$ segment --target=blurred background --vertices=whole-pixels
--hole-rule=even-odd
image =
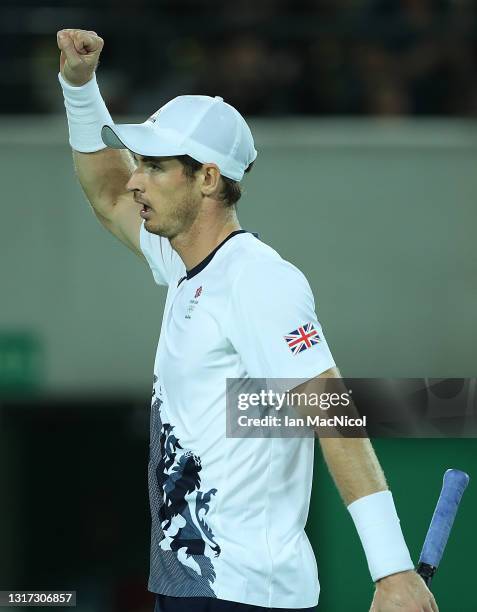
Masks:
[[[259,155],[238,208],[241,222],[304,271],[313,287],[318,313],[338,365],[346,377],[474,377],[477,352],[476,200],[477,188],[477,4],[468,0],[277,0],[114,2],[3,1],[0,5],[0,161],[2,172],[0,246],[0,589],[76,589],[80,612],[151,612],[151,596],[147,592],[149,516],[147,496],[148,414],[153,362],[165,296],[143,264],[97,224],[74,176],[58,77],[57,30],[66,27],[93,29],[106,40],[97,79],[115,121],[142,121],[171,97],[185,93],[220,95],[240,109],[250,121]],[[457,467],[477,475],[477,441],[462,430],[458,439],[380,440],[373,441],[392,489],[413,558],[417,560],[446,467]],[[307,529],[317,557],[322,587],[319,612],[368,609],[373,589],[358,538],[327,472],[317,447],[313,497]],[[474,524],[477,495],[471,480],[434,586],[442,610],[475,611],[471,553],[477,545]]]
[[[102,81],[104,92],[112,111],[119,113],[146,113],[176,95],[196,91],[212,95],[219,93],[246,114],[269,116],[285,114],[316,115],[430,115],[473,116],[477,113],[476,56],[476,3],[470,0],[239,0],[230,3],[217,0],[140,0],[136,2],[52,0],[48,3],[21,0],[9,3],[3,0],[1,12],[2,52],[1,86],[10,93],[0,100],[0,111],[12,113],[43,113],[61,112],[61,99],[57,94],[54,80],[57,55],[55,40],[51,35],[58,27],[81,25],[99,31],[106,42],[103,58]]]

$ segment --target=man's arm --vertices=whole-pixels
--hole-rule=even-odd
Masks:
[[[132,193],[126,191],[125,187],[134,169],[134,162],[129,152],[125,150],[104,149],[93,153],[81,153],[73,150],[74,165],[78,179],[94,213],[103,226],[140,257],[145,259],[140,248],[140,243],[139,239],[142,220],[139,214],[140,205],[133,201]]]
[[[347,507],[359,500],[366,501],[373,500],[373,495],[388,490],[384,474],[369,438],[349,438],[337,437],[319,437],[320,445],[329,471],[343,500]],[[376,581],[376,590],[370,612],[439,612],[433,596],[419,575],[413,570],[405,570],[388,575]],[[342,378],[337,368],[331,368],[320,375],[317,379]],[[302,390],[309,391],[323,388],[323,383],[314,384],[312,380],[302,386]],[[382,516],[384,522],[387,516]]]
[[[129,152],[125,150],[105,149],[100,137],[101,124],[110,116],[101,99],[97,105],[97,111],[92,104],[90,110],[86,107],[88,96],[87,91],[95,92],[94,74],[104,42],[95,32],[75,29],[67,29],[58,32],[57,39],[60,52],[60,70],[64,83],[65,97],[71,95],[73,102],[69,118],[70,130],[70,138],[83,139],[80,122],[83,115],[88,111],[88,119],[85,123],[84,132],[84,142],[76,148],[91,152],[79,152],[72,143],[75,170],[84,192],[98,220],[114,235],[138,255],[142,257],[139,238],[142,220],[139,214],[140,205],[135,203],[131,193],[127,191],[126,185],[134,169],[134,162]],[[75,132],[76,136],[72,136],[72,128]],[[78,119],[72,115],[76,112]]]
[[[331,475],[344,502],[347,506],[356,500],[370,494],[388,489],[385,477],[370,441],[369,438],[319,437],[321,449]],[[321,374],[318,378],[342,378],[338,368],[334,367]]]

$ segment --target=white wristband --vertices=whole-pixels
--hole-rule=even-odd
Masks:
[[[98,151],[107,147],[101,139],[101,130],[104,125],[113,125],[113,121],[103,100],[97,84],[95,74],[90,81],[78,88],[67,83],[60,73],[58,76],[63,92],[69,130],[69,141],[72,148],[79,152],[88,153]]]
[[[364,549],[372,579],[376,581],[386,576],[402,571],[415,569],[401,530],[399,518],[396,511],[391,492],[387,490],[371,494],[358,499],[351,503],[347,507],[353,519]]]

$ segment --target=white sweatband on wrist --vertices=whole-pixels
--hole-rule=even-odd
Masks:
[[[412,561],[400,527],[400,521],[396,511],[391,491],[387,490],[371,494],[358,499],[347,506],[355,524],[365,552],[369,568],[373,581],[398,572],[415,569]]]
[[[95,74],[90,81],[81,86],[73,86],[66,82],[60,72],[58,76],[63,92],[69,130],[69,141],[72,148],[78,152],[89,153],[107,148],[101,138],[101,130],[104,125],[113,125],[113,121],[105,104],[98,87]]]

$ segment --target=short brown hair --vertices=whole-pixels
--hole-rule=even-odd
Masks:
[[[229,207],[235,205],[241,197],[242,193],[240,182],[234,180],[227,177],[222,176],[223,186],[220,194],[220,198],[224,203],[225,206]],[[184,173],[187,177],[192,178],[196,172],[202,168],[203,164],[199,162],[187,155],[177,156],[177,159],[183,166]],[[245,171],[246,174],[252,169],[254,162],[252,162]]]

